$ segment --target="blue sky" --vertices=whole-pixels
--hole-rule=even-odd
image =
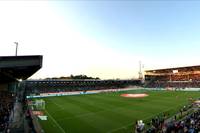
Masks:
[[[200,64],[198,57],[200,56],[199,48],[200,38],[200,2],[196,1],[188,1],[184,0],[170,1],[161,0],[149,1],[145,0],[125,1],[114,0],[106,1],[102,0],[98,1],[89,1],[80,0],[76,1],[19,1],[15,2],[11,1],[0,1],[0,15],[1,19],[0,26],[1,29],[0,34],[2,37],[0,41],[1,46],[0,51],[1,56],[14,54],[14,46],[13,42],[19,41],[19,55],[36,54],[44,55],[44,64],[42,69],[31,78],[38,78],[58,76],[67,76],[71,74],[86,74],[90,76],[99,77],[103,79],[121,78],[124,79],[137,77],[138,69],[138,62],[141,60],[144,65],[144,70],[151,69],[196,65]]]
[[[178,56],[183,52],[187,52],[191,50],[189,53],[193,55],[197,51],[196,47],[198,47],[199,41],[199,31],[200,27],[199,23],[200,19],[199,15],[200,11],[199,6],[200,6],[200,2],[195,1],[191,2],[187,1],[168,1],[141,1],[143,2],[137,1],[103,1],[93,2],[89,1],[85,2],[77,2],[62,2],[61,1],[62,5],[58,6],[62,12],[63,16],[67,17],[69,15],[72,22],[83,34],[102,42],[102,44],[117,50],[122,51],[156,57],[159,56],[165,57],[170,55],[165,54],[161,54],[167,52],[173,55],[169,57]],[[68,7],[71,11],[68,15]]]

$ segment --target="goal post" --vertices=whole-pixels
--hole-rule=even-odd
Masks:
[[[32,100],[31,104],[28,105],[30,106],[32,110],[36,111],[40,111],[45,110],[45,101],[42,99],[37,99],[33,101]]]
[[[45,110],[45,101],[42,99],[38,100],[37,99],[35,105],[37,110]]]

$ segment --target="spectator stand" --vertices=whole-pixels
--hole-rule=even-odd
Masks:
[[[182,133],[194,131],[196,131],[192,133],[198,133],[200,130],[200,111],[199,107],[195,104],[194,105],[193,103],[186,106],[183,106],[175,115],[171,116],[168,114],[164,113],[155,117],[156,118],[152,118],[150,122],[146,124],[146,126],[143,132],[150,133],[158,133],[156,132],[169,133],[173,132],[178,133]]]

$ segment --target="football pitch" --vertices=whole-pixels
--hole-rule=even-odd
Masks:
[[[200,92],[194,92],[172,91],[158,91],[136,90],[132,90],[130,91],[114,92],[93,94],[83,95],[67,96],[55,97],[44,98],[46,105],[44,113],[48,116],[48,120],[44,121],[40,121],[42,127],[45,133],[133,133],[134,123],[135,125],[136,120],[142,120],[147,123],[150,119],[164,112],[172,115],[176,112],[178,112],[181,107],[188,104],[190,98],[200,98]],[[119,95],[126,93],[142,93],[147,93],[149,96],[142,98],[132,98],[122,97]]]

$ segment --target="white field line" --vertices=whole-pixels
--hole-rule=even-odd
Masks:
[[[111,133],[119,130],[127,127],[133,124],[133,122],[130,123],[126,125],[112,130],[106,133]],[[154,117],[152,116],[157,116],[155,115],[162,113],[160,112],[155,114],[154,114],[144,118],[143,120],[144,120]],[[169,108],[161,112],[165,112],[170,110],[174,108],[174,107],[170,107],[172,108]],[[180,104],[176,106],[176,107],[182,105]]]
[[[111,133],[116,131],[127,127],[134,124],[133,123],[132,121],[131,123],[130,123],[126,125],[112,130],[106,133]],[[150,118],[155,115],[154,113],[154,115],[150,115],[150,116],[144,118],[143,120],[149,119]],[[157,114],[159,114],[158,112]]]
[[[112,109],[105,109],[105,110],[94,112],[84,114],[73,116],[75,117],[70,117],[66,117],[61,119],[56,119],[59,121],[71,119],[76,118],[87,116],[92,115],[103,112],[109,111],[113,111]],[[111,133],[124,128],[133,124],[133,122],[130,123],[126,125],[112,130],[106,133]],[[52,100],[49,100],[63,110],[64,110],[66,109]],[[163,111],[161,112],[164,112],[170,110],[175,107],[172,107],[167,109]],[[155,114],[150,116],[149,116],[142,120],[144,120],[150,118],[155,115]],[[50,115],[54,121],[58,124],[61,129],[63,130],[60,126],[51,115]],[[118,109],[123,109],[124,105],[123,107],[119,107]],[[158,114],[162,113],[160,112],[158,113],[157,114]],[[115,112],[116,112],[116,110],[114,111]],[[47,113],[49,114],[48,111]],[[179,106],[178,104],[177,106]]]
[[[62,110],[66,109],[61,105],[60,105],[55,102],[53,101],[55,100],[49,99],[49,101],[50,101],[54,104],[60,108],[62,109],[60,110]]]
[[[103,111],[91,112],[87,113],[74,116],[75,117],[66,117],[59,119],[56,120],[60,121],[66,120],[70,119],[82,117],[87,116],[93,115],[99,113],[109,111],[107,110],[101,110]],[[52,100],[50,100],[51,102],[63,110],[65,110],[65,108],[61,106]],[[60,111],[61,111],[61,110],[60,109]]]
[[[111,111],[112,112],[118,112],[120,110],[124,110],[124,107],[129,106],[127,105],[125,106],[119,107],[114,110],[112,109],[105,109],[104,107],[104,110],[95,112],[91,112],[78,115],[76,115],[72,117],[64,117],[56,120],[58,121],[69,120],[70,119],[83,117],[88,116],[94,115],[100,113]],[[65,110],[64,108],[63,110]]]
[[[117,110],[123,110],[124,108],[125,107],[133,105],[131,104],[129,105],[123,106],[115,108],[115,110],[111,109],[113,108],[108,109],[102,108],[103,110],[102,111],[92,112],[82,114],[76,115],[72,117],[64,117],[56,120],[58,121],[69,120],[75,118],[81,118],[82,117],[94,115],[100,113],[107,112],[108,111],[117,112]],[[58,112],[64,110],[65,110],[67,109],[63,107],[55,102],[56,101],[50,100],[51,102],[63,110],[55,111]],[[115,99],[114,101],[116,101]]]
[[[50,112],[49,114],[47,110],[44,111],[50,116],[50,117],[57,126],[62,132],[63,133],[67,133],[65,131],[57,122],[50,114]]]
[[[94,115],[100,113],[109,111],[107,110],[103,110],[101,111],[93,112],[81,114],[80,115],[76,115],[73,117],[65,117],[60,119],[56,119],[59,121],[68,120],[70,119],[83,117],[88,116]]]
[[[66,117],[58,119],[57,118],[58,121],[67,120],[75,118],[78,118],[86,116],[94,115],[100,113],[107,112],[108,111],[115,112],[119,112],[116,110],[124,110],[124,107],[131,106],[132,104],[124,106],[123,106],[115,108],[115,109],[114,111],[111,107],[110,109],[102,108],[103,110],[102,111],[92,112],[82,114],[73,116],[74,117]],[[59,107],[61,108],[60,105],[53,101],[51,102],[53,103]],[[67,108],[62,108],[62,110],[65,110]],[[114,101],[116,101],[115,99]]]
[[[109,109],[105,110],[95,112],[91,112],[83,114],[77,115],[73,117],[65,117],[60,119],[56,119],[59,121],[71,119],[76,118],[87,116],[93,115],[99,113],[108,111]],[[50,100],[51,102],[63,110],[67,110],[65,108],[55,102],[56,101]],[[110,108],[110,110],[111,110],[111,109]],[[61,110],[60,109],[60,111],[61,111]]]

